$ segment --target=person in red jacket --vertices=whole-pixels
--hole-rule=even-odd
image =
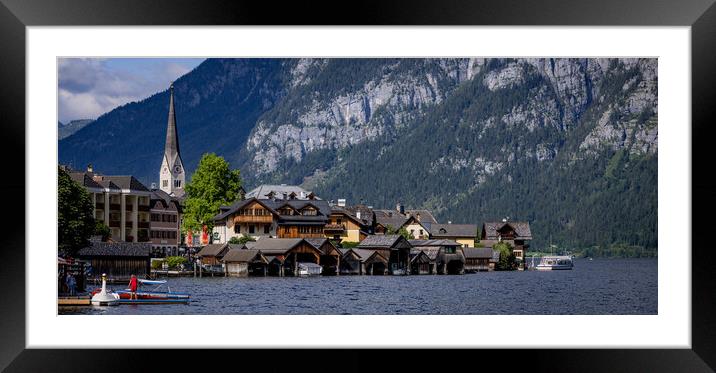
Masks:
[[[137,293],[138,282],[136,276],[132,273],[129,284],[130,293],[130,299],[137,299],[137,296],[136,291]]]

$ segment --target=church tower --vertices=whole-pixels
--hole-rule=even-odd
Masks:
[[[160,189],[165,192],[173,196],[180,197],[184,194],[185,174],[184,166],[180,156],[179,144],[176,123],[174,104],[174,90],[173,82],[170,86],[170,94],[169,111],[164,155],[160,170]]]

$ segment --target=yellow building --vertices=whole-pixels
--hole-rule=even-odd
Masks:
[[[360,242],[369,235],[373,234],[374,215],[372,210],[366,206],[360,205],[354,206],[332,206],[329,222],[324,228],[325,237],[335,241],[344,242]]]

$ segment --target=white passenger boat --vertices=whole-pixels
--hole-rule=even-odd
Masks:
[[[572,257],[568,256],[546,256],[541,258],[540,262],[534,267],[538,270],[569,270],[573,269],[573,264]]]

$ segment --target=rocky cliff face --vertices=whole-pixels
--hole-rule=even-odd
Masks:
[[[250,165],[255,174],[265,174],[274,171],[281,160],[287,158],[300,162],[307,153],[325,149],[340,149],[382,136],[388,136],[396,130],[402,130],[428,107],[439,104],[461,83],[471,78],[484,62],[469,59],[379,60],[374,69],[361,84],[345,90],[321,91],[320,87],[310,84],[317,79],[332,79],[336,69],[331,69],[331,64],[341,64],[343,61],[311,60],[303,59],[297,62],[291,73],[292,78],[288,101],[296,102],[291,95],[309,95],[299,104],[288,108],[290,120],[286,120],[286,116],[277,116],[270,113],[259,121],[247,141],[246,151],[252,154]]]
[[[505,113],[496,113],[472,125],[478,137],[484,136],[486,131],[495,126],[502,126],[511,130],[532,133],[541,127],[565,134],[579,126],[590,129],[585,134],[579,133],[581,145],[572,154],[573,160],[596,155],[605,147],[613,150],[626,149],[635,154],[657,152],[658,129],[656,124],[657,104],[657,59],[525,59],[511,60],[463,59],[386,60],[352,89],[337,91],[324,91],[310,83],[336,72],[329,67],[334,61],[302,59],[291,69],[291,89],[286,96],[309,94],[300,104],[273,110],[288,110],[290,115],[276,116],[270,112],[258,121],[246,144],[246,153],[251,154],[248,165],[256,175],[270,174],[287,158],[299,163],[307,154],[325,149],[342,149],[383,136],[392,136],[403,131],[410,131],[411,124],[429,108],[438,106],[460,86],[478,76],[490,93],[523,87],[529,76],[541,78],[539,86],[527,100],[518,102]],[[482,169],[489,174],[492,169],[500,167],[501,162],[478,156],[469,160],[456,156],[434,160],[436,165],[451,163],[452,167]],[[552,160],[562,149],[559,144],[539,143],[519,154],[509,153],[508,158],[533,157],[540,161]],[[592,117],[588,120],[582,120],[587,113]],[[604,87],[604,81],[609,81],[610,87]],[[620,83],[619,90],[611,86]]]

